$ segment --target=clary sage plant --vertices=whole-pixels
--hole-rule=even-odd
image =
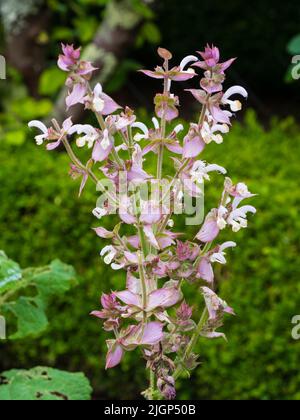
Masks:
[[[81,51],[69,45],[63,45],[63,54],[59,56],[58,67],[68,74],[66,85],[68,89],[66,104],[68,110],[79,103],[94,114],[96,125],[74,125],[70,117],[60,125],[55,119],[49,129],[40,121],[31,121],[28,126],[42,131],[36,138],[37,145],[45,144],[48,151],[63,145],[71,159],[71,177],[81,178],[80,195],[90,177],[102,194],[93,213],[99,219],[117,214],[120,222],[110,232],[102,227],[95,228],[95,234],[109,242],[100,253],[112,270],[125,270],[124,290],[101,295],[101,310],[92,312],[94,316],[104,321],[103,328],[110,336],[107,343],[106,369],[114,368],[121,362],[126,352],[139,349],[146,363],[150,378],[149,387],[143,394],[148,399],[174,399],[176,380],[198,366],[198,356],[194,350],[200,337],[213,338],[225,337],[218,329],[223,325],[224,314],[234,315],[233,309],[217,295],[214,277],[214,264],[226,264],[226,252],[237,245],[233,242],[218,243],[220,231],[230,228],[235,232],[247,227],[247,214],[257,212],[253,206],[241,204],[243,200],[253,197],[244,183],[235,184],[226,176],[220,200],[201,222],[194,238],[185,238],[184,234],[175,231],[174,214],[184,213],[192,199],[202,208],[204,195],[204,183],[210,179],[209,174],[214,170],[225,177],[227,171],[221,166],[208,163],[200,158],[211,142],[222,143],[224,134],[229,133],[232,116],[242,108],[241,102],[232,98],[237,95],[247,98],[247,91],[238,85],[223,91],[226,70],[233,64],[234,59],[221,63],[219,48],[207,46],[203,52],[185,58],[175,67],[171,67],[172,53],[160,47],[158,53],[162,63],[152,71],[142,70],[145,75],[162,83],[162,91],[154,97],[155,114],[150,127],[138,121],[134,111],[128,107],[123,108],[104,92],[100,83],[92,88],[89,81],[95,69],[91,63],[81,60]],[[196,88],[187,90],[199,104],[199,118],[190,124],[185,134],[183,125],[177,124],[179,99],[172,91],[174,82],[184,82],[196,79]],[[191,306],[184,297],[182,287],[185,283],[199,285],[204,304],[203,312]],[[91,150],[91,158],[86,164],[80,160],[72,143],[74,135],[77,148],[85,147]],[[156,160],[157,173],[150,173],[148,162],[151,158]],[[164,162],[175,164],[173,173],[166,173]],[[199,81],[197,70],[204,72]]]

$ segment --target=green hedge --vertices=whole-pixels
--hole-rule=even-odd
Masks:
[[[254,201],[259,213],[250,221],[250,228],[233,237],[241,245],[230,254],[228,265],[216,274],[221,281],[220,293],[235,309],[238,316],[227,320],[225,328],[229,342],[201,340],[199,344],[203,364],[191,380],[182,382],[179,388],[179,398],[214,399],[258,399],[300,398],[300,375],[298,364],[300,344],[291,339],[291,318],[300,311],[300,266],[299,239],[300,225],[298,210],[300,204],[299,177],[300,130],[292,120],[274,121],[266,132],[250,111],[243,125],[236,123],[222,146],[210,146],[204,156],[207,161],[224,165],[235,181],[242,180],[249,184],[250,190],[260,194]],[[138,398],[140,390],[146,387],[143,370],[144,366],[137,353],[128,354],[122,367],[105,373],[104,368],[106,333],[102,332],[100,323],[88,316],[89,312],[97,307],[101,291],[120,288],[124,281],[122,274],[113,272],[103,265],[98,253],[104,243],[89,229],[97,224],[90,212],[95,205],[94,187],[90,185],[81,199],[77,199],[78,184],[68,179],[68,159],[59,152],[47,153],[28,140],[22,147],[1,144],[0,153],[1,168],[0,173],[0,249],[4,249],[11,258],[20,261],[22,266],[43,265],[56,257],[74,266],[81,276],[80,285],[65,297],[55,301],[49,314],[50,328],[41,338],[18,343],[1,344],[0,372],[11,368],[29,368],[36,365],[50,365],[67,370],[82,370],[91,378],[97,398],[112,398],[123,399]],[[221,189],[220,179],[217,174],[207,192],[207,210],[218,197],[215,180]],[[106,221],[108,227],[115,223],[112,219]],[[191,287],[191,297],[198,288]]]

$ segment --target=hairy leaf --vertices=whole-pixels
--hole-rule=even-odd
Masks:
[[[22,272],[18,264],[13,261],[9,259],[3,251],[0,251],[0,293],[3,293],[14,287],[18,281],[20,281],[22,277]]]
[[[92,390],[88,380],[82,373],[70,373],[45,367],[37,367],[30,370],[11,370],[0,375],[0,400],[17,400],[21,401],[44,400],[90,400]]]
[[[12,314],[16,319],[17,331],[9,335],[11,339],[20,339],[31,335],[36,336],[45,330],[48,325],[48,320],[46,315],[46,311],[50,298],[60,295],[69,290],[76,276],[74,269],[69,266],[64,264],[57,260],[53,261],[50,265],[42,268],[30,268],[22,271],[18,264],[8,259],[4,253],[0,251],[0,308],[4,315]],[[12,329],[11,316],[8,319],[8,330]]]

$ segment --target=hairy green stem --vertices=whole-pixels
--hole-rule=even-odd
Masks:
[[[202,315],[196,329],[186,350],[182,361],[175,371],[174,375],[173,375],[175,380],[179,378],[184,371],[184,366],[182,366],[188,359],[193,352],[194,348],[197,344],[203,328],[207,321],[208,317],[208,311],[206,307],[203,311]]]

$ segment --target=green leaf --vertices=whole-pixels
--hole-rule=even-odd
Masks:
[[[27,401],[40,400],[44,401],[49,400],[90,400],[92,391],[91,387],[88,380],[83,373],[70,373],[46,367],[37,367],[30,370],[12,370],[1,374],[0,379],[0,400],[12,400]]]
[[[74,279],[76,278],[76,274],[74,268],[65,264],[64,264],[58,260],[54,260],[50,265],[48,269],[43,272],[39,273],[33,275],[31,282],[33,282],[37,288],[40,297],[45,300],[52,296],[58,295],[67,292],[70,288]]]
[[[54,67],[44,71],[40,79],[39,84],[39,91],[41,95],[52,95],[58,92],[64,84],[66,77],[64,73],[56,67]]]
[[[15,262],[9,259],[3,251],[0,251],[0,294],[1,294],[9,290],[14,287],[15,287],[16,283],[20,281],[22,277],[22,272],[18,264]]]
[[[5,292],[10,291],[9,296],[5,295],[0,302],[2,312],[6,315],[13,314],[17,321],[17,332],[10,334],[10,339],[21,339],[30,336],[36,336],[45,330],[48,325],[48,320],[46,314],[46,310],[51,297],[61,295],[70,289],[76,278],[76,274],[73,268],[57,260],[53,261],[49,266],[41,268],[30,268],[22,271],[18,264],[8,259],[2,251],[0,254],[0,295]],[[10,318],[7,323],[10,327]]]
[[[11,303],[4,305],[4,309],[12,312],[17,318],[17,332],[9,337],[9,338],[13,340],[20,339],[24,338],[30,335],[34,336],[39,334],[45,330],[48,325],[48,321],[47,317],[45,313],[45,309],[42,301],[38,299],[29,298],[25,297],[20,297],[16,303]]]
[[[292,38],[292,39],[289,43],[287,47],[289,53],[293,55],[300,54],[300,34]]]

